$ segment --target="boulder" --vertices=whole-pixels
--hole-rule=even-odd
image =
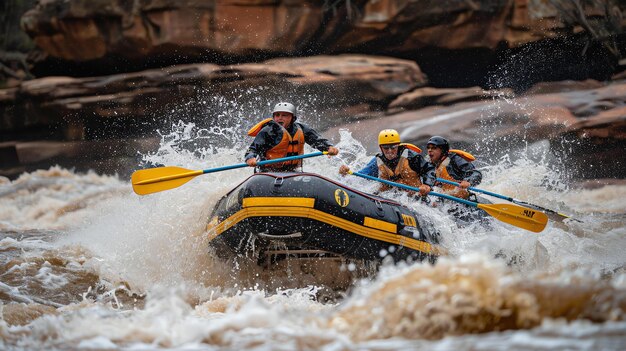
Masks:
[[[557,136],[550,140],[552,149],[560,156],[568,159],[571,166],[569,170],[572,176],[580,179],[601,178],[626,178],[626,107],[619,106],[583,119],[571,125]],[[625,98],[622,103],[626,102]]]
[[[364,143],[369,152],[377,152],[376,137],[380,129],[393,128],[399,131],[403,141],[413,143],[424,149],[426,141],[433,135],[440,135],[448,138],[454,148],[459,148],[485,156],[498,157],[510,149],[497,148],[509,145],[514,148],[527,142],[538,141],[555,136],[577,121],[576,117],[566,108],[559,106],[544,106],[533,104],[525,106],[518,100],[484,100],[486,101],[460,103],[450,106],[432,106],[417,110],[404,112],[359,122],[358,128],[354,128],[349,125],[341,125],[330,130],[327,135],[336,135],[339,129],[350,129],[354,137]]]
[[[395,113],[405,110],[413,110],[432,105],[451,105],[462,102],[483,100],[487,99],[510,98],[514,96],[513,92],[509,89],[489,90],[485,90],[479,87],[459,88],[449,88],[445,89],[429,87],[422,87],[398,96],[395,100],[391,102],[388,108],[388,112]]]
[[[596,89],[605,86],[605,84],[596,80],[590,79],[579,81],[572,80],[558,81],[540,82],[536,84],[529,89],[524,92],[524,95],[533,95],[555,93],[560,93],[572,91]]]
[[[357,55],[340,55],[299,58],[280,58],[256,64],[245,64],[221,66],[212,64],[181,65],[126,74],[83,78],[61,77],[47,77],[24,82],[17,88],[0,90],[0,109],[4,134],[32,128],[46,128],[53,126],[62,134],[56,137],[67,140],[117,137],[152,133],[164,123],[180,119],[210,124],[214,119],[206,117],[219,115],[225,107],[217,98],[221,96],[231,103],[252,106],[245,116],[232,115],[233,123],[253,123],[241,118],[257,120],[267,112],[268,106],[282,99],[290,100],[317,117],[325,116],[315,124],[336,123],[335,119],[346,115],[344,108],[352,114],[368,114],[381,110],[396,96],[426,83],[426,79],[415,62],[399,59]]]
[[[326,134],[333,137],[340,129],[349,129],[357,140],[362,141],[370,153],[377,152],[376,137],[379,130],[386,128],[398,129],[404,142],[411,142],[423,148],[431,135],[441,135],[449,139],[453,148],[460,148],[474,153],[486,161],[494,161],[516,149],[526,148],[533,143],[547,140],[553,152],[569,170],[571,175],[584,179],[591,178],[626,177],[626,107],[626,83],[616,82],[594,89],[566,91],[558,93],[526,95],[514,98],[460,103],[449,106],[434,105],[417,110],[407,111],[360,122],[357,128],[352,125],[339,125]]]
[[[141,156],[153,152],[158,149],[160,141],[156,136],[148,138],[131,138],[90,141],[30,141],[4,142],[0,143],[0,184],[2,184],[2,176],[14,179],[24,172],[33,172],[39,169],[47,169],[54,165],[62,165],[77,172],[86,172],[92,170],[99,174],[116,175],[127,179],[137,167],[141,160]]]

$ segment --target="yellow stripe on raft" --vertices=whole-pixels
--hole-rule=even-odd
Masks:
[[[383,230],[388,232],[397,233],[397,225],[392,223],[368,217],[364,217],[364,226]]]
[[[313,208],[315,203],[315,198],[285,197],[252,197],[248,198],[244,198],[242,206],[244,208],[262,206],[295,206],[302,207]]]
[[[352,222],[306,206],[301,207],[279,206],[266,206],[260,207],[250,206],[246,200],[255,198],[247,198],[243,200],[249,207],[243,208],[214,227],[209,230],[208,235],[210,241],[229,229],[244,219],[252,217],[292,217],[307,218],[319,221],[339,228],[361,236],[402,246],[409,248],[428,254],[438,254],[442,252],[439,248],[434,246],[429,243],[400,235],[391,233],[357,224]],[[257,198],[252,203],[261,203],[267,199],[276,199],[274,198]],[[296,199],[307,199],[305,198],[293,198]]]

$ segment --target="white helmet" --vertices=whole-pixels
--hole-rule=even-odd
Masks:
[[[295,118],[296,114],[296,108],[293,104],[286,102],[281,102],[277,104],[276,104],[272,112],[272,113],[281,112],[286,112],[291,113]]]

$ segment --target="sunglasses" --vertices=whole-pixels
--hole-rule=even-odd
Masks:
[[[381,148],[385,150],[393,150],[397,149],[399,145],[382,145]]]

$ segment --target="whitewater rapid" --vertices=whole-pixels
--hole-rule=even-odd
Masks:
[[[626,279],[624,250],[626,243],[626,185],[613,184],[588,188],[575,187],[545,159],[527,158],[521,149],[519,157],[505,158],[485,169],[482,188],[534,203],[572,216],[579,221],[550,222],[543,232],[536,234],[493,220],[489,226],[473,225],[461,228],[442,212],[399,193],[394,198],[432,218],[449,253],[434,266],[426,263],[385,265],[372,276],[355,278],[347,289],[327,293],[334,288],[318,283],[318,275],[293,267],[269,273],[256,266],[242,266],[220,260],[211,255],[204,230],[209,213],[219,198],[253,173],[247,168],[203,175],[178,188],[146,196],[134,195],[128,179],[91,173],[81,174],[58,167],[25,174],[13,181],[0,180],[0,315],[0,349],[239,349],[272,350],[310,349],[331,350],[474,350],[543,350],[623,350],[626,346]],[[183,122],[164,135],[159,151],[143,157],[143,166],[174,165],[194,170],[240,163],[247,141],[235,128],[202,129]],[[339,158],[322,157],[306,160],[303,168],[371,193],[378,185],[362,179],[340,177],[336,171],[343,162],[357,169],[370,160],[363,146],[344,130],[337,145],[342,151]],[[226,147],[216,147],[206,140],[217,137],[236,141]]]

